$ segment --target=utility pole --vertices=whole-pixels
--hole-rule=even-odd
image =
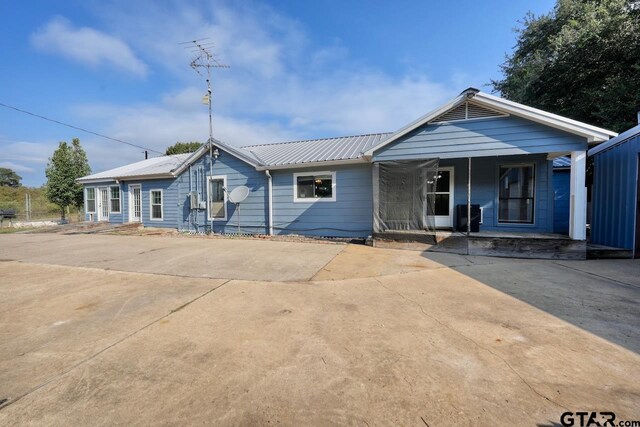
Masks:
[[[213,176],[213,135],[212,112],[212,87],[211,78],[212,68],[230,68],[228,65],[222,64],[215,58],[211,51],[214,46],[214,42],[208,42],[208,38],[181,43],[195,55],[190,64],[191,67],[201,76],[200,68],[206,69],[207,96],[205,95],[208,106],[209,126],[209,136],[208,140],[209,156],[209,177]],[[211,231],[213,231],[213,220],[211,226]],[[209,205],[206,209],[208,213]],[[209,185],[207,181],[207,186]]]

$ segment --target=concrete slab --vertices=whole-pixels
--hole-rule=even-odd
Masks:
[[[221,285],[225,280],[176,278],[168,276],[112,272],[94,269],[24,264],[13,262],[0,262],[0,381],[0,399],[14,400],[67,371],[160,318]]]
[[[436,425],[453,423],[457,425],[554,425],[565,410],[605,408],[616,412],[619,419],[638,419],[640,357],[635,353],[597,337],[452,269],[435,269],[378,278],[308,283],[247,282],[232,281],[101,353],[15,403],[0,410],[0,424],[93,425],[131,424],[300,425]]]
[[[336,255],[345,248],[345,244],[323,244],[233,239],[208,239],[173,236],[125,236],[91,235],[29,234],[13,234],[0,236],[0,260],[14,260],[36,263],[99,268],[122,271],[153,273],[192,277],[278,281],[297,281],[310,279]]]

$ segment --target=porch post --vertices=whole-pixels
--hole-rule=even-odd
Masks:
[[[468,172],[467,195],[467,240],[470,236],[471,222],[471,157],[468,157]]]
[[[586,240],[586,206],[587,202],[586,183],[586,162],[587,156],[585,150],[571,152],[570,185],[570,206],[569,235],[574,240]]]

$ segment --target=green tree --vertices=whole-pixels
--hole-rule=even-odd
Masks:
[[[636,125],[636,114],[640,106],[640,2],[628,0],[558,0],[552,12],[541,16],[527,15],[517,31],[517,44],[502,66],[504,79],[492,81],[494,90],[509,99],[588,123],[620,132]]]
[[[18,175],[12,170],[8,168],[0,168],[0,186],[17,187],[21,186],[20,182],[22,178]]]
[[[58,147],[49,160],[46,170],[46,175],[48,180],[46,186],[46,194],[48,199],[59,207],[61,211],[61,218],[65,220],[65,211],[68,206],[81,206],[83,202],[83,186],[75,180],[90,173],[90,167],[89,167],[86,154],[82,148],[79,139],[74,138],[71,146],[65,142],[60,142]]]
[[[194,152],[204,144],[194,141],[191,142],[178,142],[171,146],[166,149],[166,155],[170,155],[188,153]]]

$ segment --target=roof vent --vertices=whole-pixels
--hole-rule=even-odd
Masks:
[[[464,102],[456,107],[438,116],[429,122],[432,123],[447,122],[493,117],[505,117],[509,115],[469,102]]]

